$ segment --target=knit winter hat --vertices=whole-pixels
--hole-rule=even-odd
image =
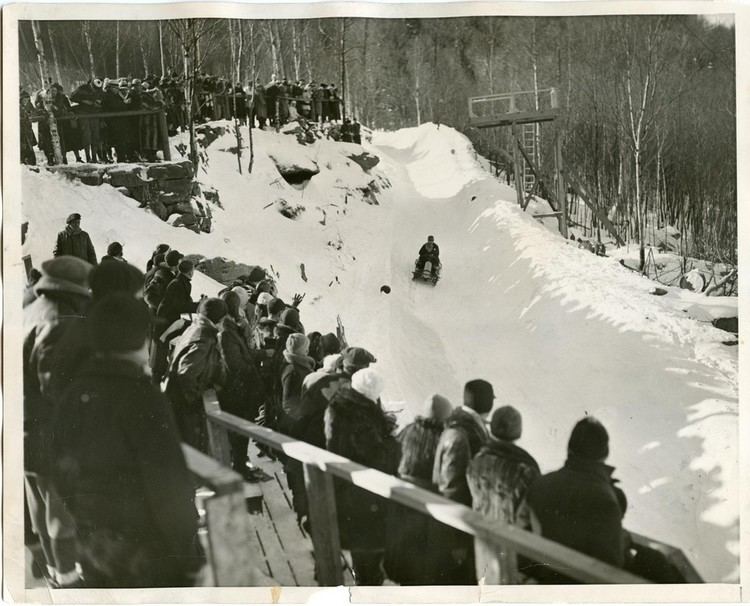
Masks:
[[[235,318],[239,316],[240,304],[240,298],[238,294],[232,290],[228,290],[223,292],[219,297],[223,300],[227,307],[227,313],[231,316]]]
[[[178,266],[178,272],[182,274],[186,274],[194,269],[194,265],[192,261],[183,258],[183,259],[179,261]]]
[[[303,333],[292,333],[287,337],[286,344],[286,352],[290,353],[290,354],[306,356],[308,354],[309,346],[309,340]]]
[[[479,379],[475,379],[466,383],[464,390],[472,395],[473,404],[473,408],[479,415],[488,413],[492,408],[495,397],[492,385],[485,380]]]
[[[144,275],[139,269],[127,263],[115,262],[98,264],[92,270],[89,277],[90,286],[93,299],[97,300],[114,293],[124,293],[134,297],[143,289]]]
[[[356,371],[352,376],[351,385],[353,389],[373,402],[377,402],[385,386],[385,381],[381,374],[373,366]]]
[[[171,250],[165,254],[165,260],[168,266],[172,267],[177,266],[184,257],[181,253],[176,250]]]
[[[46,292],[66,292],[91,297],[88,278],[92,268],[91,264],[76,257],[64,255],[43,262],[41,266],[42,276],[36,284],[34,289],[37,295]]]
[[[609,437],[607,432],[603,425],[594,417],[587,416],[580,420],[575,426],[571,434],[568,444],[568,451],[585,459],[600,460],[606,459],[609,454]]]
[[[75,221],[80,221],[82,216],[78,213],[72,213],[67,217],[66,221],[66,225],[68,225],[74,222]]]
[[[337,354],[341,351],[341,346],[337,336],[332,333],[327,333],[321,337],[320,344],[321,350],[324,356],[332,354]]]
[[[207,298],[202,300],[198,307],[198,313],[203,315],[216,325],[226,316],[228,310],[225,302],[219,298]]]
[[[231,290],[238,295],[240,308],[244,308],[247,304],[249,300],[249,294],[247,290],[241,286],[234,286]]]
[[[150,323],[150,315],[146,303],[120,291],[106,296],[95,304],[89,314],[86,325],[90,342],[95,351],[102,352],[120,352],[135,351],[141,348],[146,341]]]
[[[257,304],[266,306],[267,307],[274,301],[274,297],[270,293],[266,292],[261,292],[257,298]]]
[[[425,405],[424,417],[437,420],[442,422],[449,416],[453,408],[453,406],[449,400],[443,396],[438,394],[434,394],[426,400]]]
[[[273,298],[268,304],[268,309],[269,313],[273,314],[277,314],[282,312],[286,309],[286,304],[282,300],[278,298]]]
[[[370,352],[363,348],[357,347],[350,347],[342,352],[342,360],[345,368],[356,369],[362,369],[377,361],[377,359]]]
[[[512,442],[519,439],[522,434],[522,418],[520,412],[512,406],[503,406],[494,411],[491,418],[490,429],[493,436],[499,439]]]
[[[341,354],[333,354],[327,355],[323,358],[322,371],[327,373],[332,374],[336,372],[338,363],[341,358]]]

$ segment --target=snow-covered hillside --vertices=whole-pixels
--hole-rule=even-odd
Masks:
[[[712,305],[737,306],[734,299],[710,299],[682,290],[659,297],[648,294],[655,284],[619,266],[615,260],[597,257],[566,241],[515,207],[515,193],[483,171],[467,139],[446,126],[425,125],[392,133],[377,133],[369,150],[382,160],[369,174],[348,158],[349,146],[325,141],[301,149],[292,136],[256,131],[256,165],[252,175],[238,174],[233,138],[225,134],[207,148],[209,164],[198,180],[219,190],[223,209],[214,208],[213,233],[199,234],[167,225],[109,186],[76,185],[50,174],[26,172],[23,179],[24,214],[31,224],[25,249],[36,263],[50,255],[55,235],[70,212],[79,211],[100,255],[113,239],[125,243],[125,257],[142,268],[157,242],[168,242],[185,253],[198,253],[271,268],[278,273],[280,295],[289,300],[294,292],[307,292],[301,315],[308,330],[331,331],[339,313],[351,343],[373,350],[387,381],[385,401],[406,422],[417,413],[428,395],[438,392],[459,404],[464,381],[480,377],[492,381],[500,404],[513,404],[525,415],[522,443],[548,471],[564,463],[567,439],[574,422],[587,413],[599,417],[611,432],[611,462],[629,499],[626,527],[680,547],[709,582],[738,579],[738,528],[737,349],[722,344],[729,336],[709,325]],[[435,288],[410,280],[417,249],[431,233],[441,247],[442,279]],[[291,186],[282,178],[266,150],[287,158],[302,154],[321,169],[305,186]],[[356,190],[374,180],[392,184],[378,193],[379,205],[367,204]],[[285,219],[272,205],[278,197],[306,209],[297,220]],[[218,284],[198,278],[194,294],[216,292]]]

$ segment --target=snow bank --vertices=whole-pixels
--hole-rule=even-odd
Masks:
[[[374,134],[373,144],[379,147],[400,152],[409,156],[408,173],[414,187],[420,195],[426,198],[445,199],[456,195],[471,182],[487,178],[487,174],[483,169],[470,141],[464,135],[449,127],[426,123],[418,127],[405,129],[394,132],[378,132]]]

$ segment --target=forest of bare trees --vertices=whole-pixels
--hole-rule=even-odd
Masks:
[[[597,204],[607,211],[630,242],[643,244],[649,231],[672,225],[683,235],[680,253],[734,265],[737,261],[737,211],[735,117],[735,29],[697,16],[660,16],[564,17],[475,17],[432,19],[373,19],[351,18],[292,20],[61,21],[40,23],[51,74],[67,90],[90,77],[142,76],[173,71],[188,76],[204,71],[247,84],[257,78],[266,83],[273,73],[306,81],[337,82],[346,112],[373,128],[392,129],[432,121],[453,126],[467,135],[481,153],[510,148],[509,134],[499,129],[476,130],[469,126],[467,98],[475,95],[556,87],[560,94],[565,163],[585,181]],[[41,82],[31,23],[20,24],[21,85],[37,91]],[[543,143],[540,161],[549,163]]]

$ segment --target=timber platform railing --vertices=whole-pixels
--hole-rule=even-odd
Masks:
[[[163,107],[155,109],[130,110],[118,112],[110,112],[96,111],[84,113],[67,113],[55,117],[56,121],[86,120],[116,118],[124,118],[146,116],[155,116],[157,119],[160,148],[163,154],[163,161],[171,161],[171,155],[167,122],[166,111]],[[30,122],[37,122],[46,119],[46,115],[37,114],[30,117]]]
[[[545,89],[512,92],[470,97],[468,101],[468,109],[469,121],[471,125],[479,128],[531,122],[539,122],[553,120],[558,116],[559,110],[558,90],[554,87]]]
[[[323,586],[342,586],[341,554],[334,487],[334,477],[428,516],[446,525],[473,536],[475,545],[483,547],[485,552],[493,554],[485,575],[485,584],[514,584],[519,582],[517,556],[522,556],[550,567],[579,582],[599,584],[637,584],[650,582],[642,578],[532,533],[511,525],[491,521],[469,508],[398,478],[364,466],[332,453],[258,425],[221,410],[214,390],[207,390],[204,395],[204,409],[206,413],[211,453],[221,463],[228,464],[230,460],[229,432],[239,434],[282,453],[302,464],[309,506],[309,515],[318,583]],[[657,548],[669,557],[669,551],[680,554],[679,562],[672,559],[688,582],[701,583],[700,577],[679,550],[641,536],[633,535],[642,544]]]

